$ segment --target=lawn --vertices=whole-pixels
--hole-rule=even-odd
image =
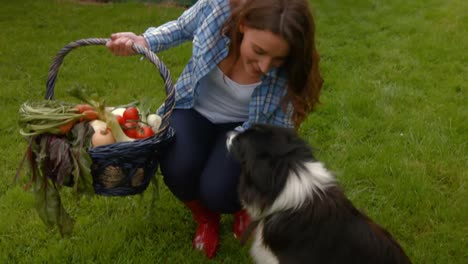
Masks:
[[[468,175],[468,109],[467,90],[468,4],[463,0],[390,1],[374,0],[311,1],[316,19],[318,46],[325,83],[321,99],[322,103],[300,128],[301,135],[317,149],[316,156],[334,172],[350,198],[356,205],[393,233],[415,263],[467,263],[468,212],[466,187]],[[18,133],[17,119],[19,106],[26,100],[38,100],[44,97],[48,68],[57,51],[72,40],[93,37],[108,37],[112,32],[125,31],[142,32],[147,28],[175,18],[185,9],[180,7],[133,2],[108,4],[86,4],[71,0],[1,1],[0,18],[0,96],[4,121],[0,126],[0,149],[5,150],[0,162],[0,263],[205,263],[204,256],[190,248],[195,225],[190,215],[162,184],[155,205],[151,206],[152,195],[156,193],[151,186],[143,195],[124,197],[109,197],[95,196],[77,201],[69,188],[63,191],[65,207],[76,220],[74,231],[70,238],[62,239],[57,231],[46,229],[33,208],[34,200],[31,193],[22,188],[28,180],[24,175],[15,183],[14,178],[26,148],[26,142]],[[155,104],[161,104],[165,94],[160,76],[151,64],[136,57],[114,57],[103,46],[79,48],[69,54],[60,70],[55,93],[57,99],[69,100],[64,90],[77,82],[102,96],[110,105],[127,103],[150,95]],[[232,216],[226,215],[222,217],[221,246],[213,263],[249,263],[248,249],[240,245],[231,234]],[[174,49],[158,54],[176,80],[190,55],[191,47],[188,43]]]

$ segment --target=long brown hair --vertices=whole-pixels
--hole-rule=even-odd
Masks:
[[[230,52],[234,53],[235,57],[239,57],[239,51],[243,35],[238,31],[241,24],[260,30],[267,30],[285,39],[290,46],[290,53],[283,66],[287,73],[288,81],[287,93],[281,104],[284,108],[290,101],[294,109],[293,120],[295,126],[297,129],[300,125],[319,102],[319,96],[323,81],[319,69],[319,55],[316,49],[315,42],[315,23],[308,4],[307,0],[246,0],[241,4],[234,6],[231,17],[226,22],[223,27],[223,31],[231,40]]]

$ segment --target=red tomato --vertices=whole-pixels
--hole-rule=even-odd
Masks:
[[[121,126],[125,125],[125,119],[120,115],[115,115],[116,118],[118,122]]]
[[[150,126],[142,126],[144,127],[140,127],[137,131],[137,136],[135,137],[141,139],[150,137],[156,135]]]
[[[125,122],[123,130],[125,134],[129,137],[134,138],[138,138],[138,132],[140,129],[138,125],[138,123],[134,122]]]
[[[123,117],[125,121],[129,121],[130,120],[135,121],[139,121],[139,112],[137,108],[135,107],[128,107],[123,113]]]

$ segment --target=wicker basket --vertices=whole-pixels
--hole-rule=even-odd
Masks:
[[[174,89],[171,76],[168,70],[155,54],[146,48],[134,44],[133,49],[155,65],[164,81],[166,92],[161,125],[159,131],[152,137],[131,142],[122,142],[91,148],[88,152],[92,160],[91,172],[93,177],[93,186],[96,194],[111,196],[121,196],[138,194],[145,190],[158,169],[158,161],[160,149],[172,139],[174,135],[174,131],[170,125],[169,120],[174,104]],[[46,93],[45,98],[50,100],[54,99],[54,89],[59,69],[65,56],[72,50],[78,47],[93,45],[105,45],[109,39],[101,38],[90,38],[75,41],[68,44],[59,51],[53,61],[49,69],[46,87]]]

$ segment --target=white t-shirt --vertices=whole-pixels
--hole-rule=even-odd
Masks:
[[[261,83],[249,84],[245,85],[239,84],[229,78],[216,66],[212,71],[201,79],[197,85],[196,90],[198,94],[193,108],[209,120],[214,123],[243,122],[248,120],[249,104],[253,90]]]

